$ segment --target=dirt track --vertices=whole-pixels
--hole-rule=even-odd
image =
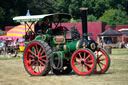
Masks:
[[[50,74],[46,76],[36,77],[32,77],[28,75],[23,66],[22,59],[6,60],[0,60],[0,85],[128,85],[128,56],[126,57],[125,55],[124,57],[122,56],[120,60],[120,57],[114,57],[113,55],[113,58],[111,58],[112,63],[110,68],[106,74],[98,75],[92,74],[94,75],[88,76],[79,76],[73,73],[73,72],[69,75],[55,76],[57,75]]]

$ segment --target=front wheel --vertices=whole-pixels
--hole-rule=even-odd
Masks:
[[[92,74],[95,70],[96,66],[96,60],[95,56],[92,51],[86,48],[87,49],[80,49],[74,52],[74,54],[72,56],[71,60],[71,64],[72,68],[75,72],[76,73],[79,75],[88,75]]]
[[[104,73],[109,69],[110,65],[110,58],[106,51],[102,48],[97,48],[96,52],[95,50],[97,64],[96,67],[96,69],[94,73],[99,74]]]
[[[24,51],[23,56],[23,61],[25,69],[31,76],[43,76],[47,75],[50,70],[50,59],[49,59],[51,55],[52,52],[51,49],[46,42],[37,40],[35,40],[31,42],[27,44],[27,45]]]

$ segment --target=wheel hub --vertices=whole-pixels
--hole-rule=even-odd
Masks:
[[[84,61],[82,59],[81,64],[84,64]]]
[[[37,61],[38,61],[38,57],[35,57],[34,60]]]

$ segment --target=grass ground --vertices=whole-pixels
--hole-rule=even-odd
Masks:
[[[0,58],[0,85],[128,85],[128,49],[112,49],[112,54],[110,55],[111,61],[111,65],[109,69],[105,74],[97,75],[93,74],[90,76],[79,76],[75,74],[72,72],[71,74],[67,75],[65,75],[57,76],[51,73],[46,76],[36,77],[32,77],[28,75],[23,66],[22,59],[23,58],[4,58],[6,59]],[[18,54],[21,56],[22,56],[22,53]]]

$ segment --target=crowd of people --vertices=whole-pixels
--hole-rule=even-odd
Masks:
[[[127,44],[128,41],[122,41],[117,38],[117,37],[99,37],[97,43],[98,41],[98,45],[101,47],[103,47],[107,45],[108,47],[108,45],[114,48],[128,48],[128,42]]]
[[[16,57],[18,53],[19,45],[19,39],[18,38],[14,41],[13,39],[9,38],[4,39],[0,38],[0,54],[2,54],[4,58],[5,57]]]

